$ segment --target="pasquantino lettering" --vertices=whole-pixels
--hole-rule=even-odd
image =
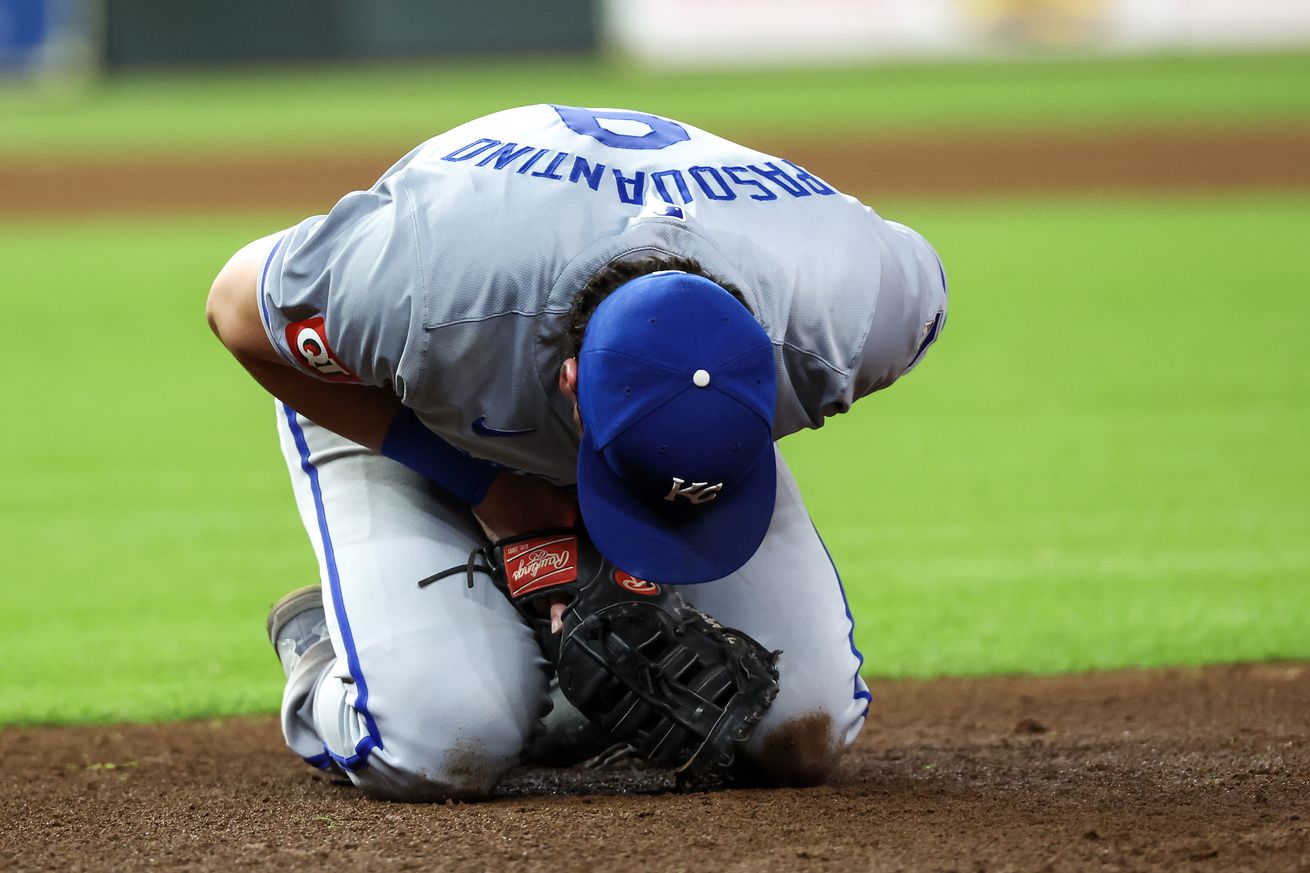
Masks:
[[[555,183],[582,185],[599,194],[616,198],[623,204],[645,206],[648,201],[678,206],[690,204],[699,199],[728,202],[748,199],[757,203],[784,202],[791,199],[835,195],[838,191],[818,177],[789,161],[773,161],[742,166],[666,166],[631,172],[612,163],[596,162],[569,152],[554,150],[548,161],[545,156],[553,150],[527,144],[482,138],[455,149],[440,159],[454,163],[470,162],[480,172],[503,172]]]

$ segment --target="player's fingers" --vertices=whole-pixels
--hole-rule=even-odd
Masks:
[[[566,602],[562,600],[557,600],[550,606],[550,618],[551,634],[558,633],[563,629],[562,616],[567,606]]]

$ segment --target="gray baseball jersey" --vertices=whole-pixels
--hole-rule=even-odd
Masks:
[[[935,252],[920,235],[879,215],[795,164],[727,141],[689,125],[645,113],[540,105],[507,110],[469,122],[423,143],[389,170],[370,190],[348,194],[325,216],[310,218],[285,232],[262,269],[259,304],[270,340],[290,362],[325,379],[390,387],[433,431],[470,454],[564,483],[574,482],[578,443],[569,403],[555,386],[565,352],[564,321],[572,298],[592,274],[614,259],[660,253],[694,258],[712,275],[739,288],[774,344],[778,379],[775,438],[813,426],[910,370],[934,339],[946,318],[945,276]]]

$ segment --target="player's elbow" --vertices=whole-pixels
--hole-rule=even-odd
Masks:
[[[256,277],[260,260],[259,243],[254,243],[237,252],[220,271],[212,283],[206,300],[205,313],[207,322],[217,338],[238,360],[263,359],[276,359],[259,315],[256,288]]]
[[[239,283],[235,282],[226,266],[213,281],[206,302],[205,313],[210,329],[224,346],[236,357],[240,360],[247,354],[248,331],[245,327],[239,291]]]
[[[207,322],[211,330],[221,341],[223,336],[223,329],[227,312],[226,290],[220,273],[211,285],[206,301],[205,314]]]

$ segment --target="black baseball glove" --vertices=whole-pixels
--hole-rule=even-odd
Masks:
[[[627,743],[638,756],[658,766],[701,774],[731,764],[736,748],[751,732],[778,693],[777,656],[744,633],[721,625],[689,604],[674,588],[633,577],[603,558],[580,529],[549,530],[499,541],[473,553],[467,566],[452,568],[420,582],[421,586],[458,573],[490,575],[532,627],[546,657],[556,668],[561,692],[579,711],[615,740]],[[550,633],[549,604],[559,598],[568,601],[560,633]]]

